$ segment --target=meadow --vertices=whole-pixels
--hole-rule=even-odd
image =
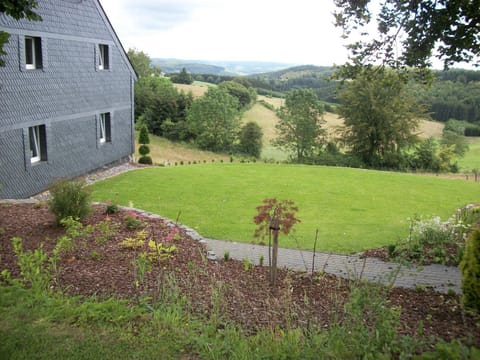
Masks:
[[[469,145],[469,149],[463,158],[458,160],[459,167],[462,169],[480,169],[480,138],[467,138],[468,143]]]
[[[184,143],[173,142],[165,138],[149,134],[150,144],[149,143],[150,150],[150,154],[155,164],[166,165],[173,165],[182,163],[186,164],[195,162],[227,161],[230,157],[225,154],[214,153],[209,151],[202,151],[190,144]],[[138,148],[135,156],[139,158]],[[138,138],[138,131],[136,134],[136,138]]]
[[[426,217],[439,216],[445,221],[460,207],[479,200],[480,187],[479,183],[407,174],[345,168],[294,165],[223,163],[149,168],[126,173],[90,186],[94,200],[105,202],[112,201],[157,213],[180,222],[196,230],[205,237],[243,242],[255,242],[253,217],[257,214],[255,209],[265,198],[292,199],[299,208],[298,216],[301,220],[292,236],[280,238],[281,247],[312,249],[316,230],[320,230],[317,250],[339,253],[350,253],[392,244],[407,236],[409,227],[408,218],[418,214]]]

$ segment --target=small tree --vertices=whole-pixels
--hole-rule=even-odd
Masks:
[[[310,89],[295,89],[287,94],[285,101],[285,105],[280,108],[277,112],[279,120],[275,127],[277,128],[278,136],[273,145],[283,148],[292,153],[298,162],[302,163],[307,159],[318,153],[321,148],[325,143],[326,131],[322,126],[325,122],[323,119],[323,110],[315,92]]]
[[[239,141],[240,139],[239,147],[239,151],[244,154],[259,158],[261,153],[262,147],[262,142],[263,132],[261,128],[257,123],[253,122],[249,122],[243,126],[240,132]]]
[[[463,293],[462,302],[468,308],[480,312],[480,227],[477,227],[468,237],[466,241],[466,246],[464,256],[460,264],[460,266],[462,273],[462,289]]]
[[[278,237],[280,230],[283,234],[288,235],[296,223],[301,221],[295,216],[298,209],[292,200],[283,200],[279,201],[275,198],[270,199],[264,199],[262,205],[256,207],[258,213],[253,219],[255,224],[259,225],[254,234],[255,237],[261,237],[263,240],[267,234],[269,237],[269,256],[270,278],[270,285],[276,286],[277,270],[278,246]],[[273,232],[273,247],[271,252],[271,244],[270,240]]]
[[[144,124],[140,129],[139,138],[139,143],[141,144],[138,151],[141,156],[138,161],[139,163],[144,164],[152,164],[152,160],[150,156],[147,155],[151,152],[147,144],[151,143],[150,142],[147,128]]]

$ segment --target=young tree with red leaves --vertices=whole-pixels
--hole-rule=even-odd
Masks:
[[[255,237],[261,237],[263,240],[268,234],[269,238],[269,256],[270,278],[270,282],[274,287],[276,284],[277,270],[278,246],[278,238],[279,232],[288,235],[296,223],[301,221],[295,216],[299,208],[290,200],[283,200],[279,201],[275,198],[264,199],[262,205],[256,207],[258,213],[254,218],[255,224],[259,225],[254,234]],[[271,252],[271,235],[273,232],[273,248]]]

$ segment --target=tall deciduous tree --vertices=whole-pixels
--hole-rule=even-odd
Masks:
[[[196,99],[193,103],[187,117],[187,123],[190,130],[196,137],[195,141],[200,148],[213,151],[226,151],[231,150],[236,139],[240,124],[240,120],[238,110],[238,100],[230,95],[226,91],[216,88],[209,88],[203,97]]]
[[[219,84],[219,87],[227,92],[234,97],[238,99],[239,103],[239,110],[245,109],[256,100],[256,95],[255,91],[251,87],[251,90],[239,82],[237,81],[224,81]]]
[[[150,132],[156,135],[163,136],[164,132],[162,125],[167,121],[174,125],[178,123],[186,120],[186,114],[193,101],[193,96],[190,94],[179,93],[168,78],[158,77],[144,77],[137,81],[135,85],[135,114],[137,119],[143,114]]]
[[[152,66],[150,57],[142,51],[130,48],[127,53],[129,59],[139,78],[152,76],[153,75],[158,75],[160,72],[159,68]]]
[[[261,127],[255,122],[247,122],[241,129],[239,137],[239,149],[240,153],[252,156],[256,158],[260,158],[262,147],[262,142],[263,132]]]
[[[34,11],[38,6],[37,1],[33,0],[2,0],[0,3],[0,14],[5,14],[10,16],[17,20],[24,18],[33,21],[40,21],[43,19]],[[9,34],[3,31],[0,31],[0,67],[5,65],[4,61],[1,57],[6,54],[3,48],[4,44],[8,42],[9,38]]]
[[[316,95],[311,89],[297,89],[287,94],[284,107],[283,105],[277,113],[279,120],[276,126],[278,137],[275,141],[275,145],[285,149],[294,153],[298,162],[304,162],[306,158],[312,157],[322,147],[325,142],[326,131],[320,126],[325,122],[322,117],[323,111]]]
[[[366,164],[373,166],[383,166],[396,167],[401,157],[401,151],[416,141],[415,132],[419,125],[419,117],[423,115],[422,107],[417,104],[415,99],[411,93],[407,91],[406,84],[401,80],[401,76],[395,72],[383,69],[377,69],[373,71],[364,71],[354,80],[348,83],[346,87],[340,94],[341,105],[338,112],[345,120],[341,135],[343,141],[353,154],[361,157]]]
[[[480,4],[478,0],[379,0],[380,8],[375,20],[377,24],[378,36],[373,38],[369,37],[368,25],[373,21],[372,9],[373,1],[369,0],[358,1],[354,0],[334,0],[338,10],[335,14],[336,25],[344,29],[344,37],[348,37],[355,33],[366,36],[366,40],[357,41],[349,46],[354,64],[359,65],[380,61],[389,66],[410,66],[427,67],[431,65],[430,58],[434,56],[443,61],[445,67],[460,62],[474,62],[476,66],[480,64],[480,38],[479,34],[480,22]]]

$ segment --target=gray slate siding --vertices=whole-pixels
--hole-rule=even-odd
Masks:
[[[57,34],[76,36],[84,38],[111,40],[112,38],[111,33],[104,23],[99,21],[101,14],[97,10],[97,6],[93,0],[74,1],[56,0],[38,0],[39,7],[37,12],[41,15],[43,20],[41,24],[23,19],[18,21],[10,17],[4,15],[0,15],[0,24],[13,29],[32,31],[40,31]]]
[[[6,47],[5,67],[0,67],[0,183],[2,187],[0,198],[17,198],[28,197],[44,190],[53,182],[59,179],[76,177],[108,164],[127,159],[133,153],[133,82],[136,77],[120,44],[96,0],[72,1],[40,0],[38,12],[43,18],[42,22],[17,21],[0,14],[0,29],[11,34],[9,42]],[[46,125],[47,161],[31,164],[28,128],[37,125]],[[25,70],[24,36],[36,36],[42,39],[42,69]],[[99,114],[107,112],[111,113],[111,142],[99,143]],[[109,70],[98,70],[98,44],[109,45]]]

